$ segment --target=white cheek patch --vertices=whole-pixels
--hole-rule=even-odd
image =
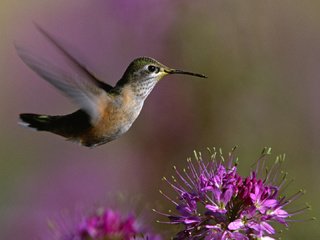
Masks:
[[[155,77],[159,76],[159,72],[157,73],[152,73],[151,72],[150,77]]]
[[[160,72],[156,73],[151,73],[147,70],[145,69],[141,69],[137,71],[133,74],[136,77],[138,77],[146,75],[148,76],[148,79],[151,78],[159,77],[160,76]]]

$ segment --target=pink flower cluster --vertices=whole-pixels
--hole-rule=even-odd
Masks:
[[[162,214],[169,218],[169,223],[174,224],[181,224],[184,229],[177,233],[174,239],[205,239],[222,240],[231,239],[240,240],[263,239],[275,239],[271,237],[277,233],[270,223],[276,222],[287,225],[287,218],[291,215],[283,208],[303,193],[299,192],[290,198],[280,197],[280,190],[283,186],[286,180],[281,171],[281,161],[277,161],[265,175],[264,177],[258,177],[264,166],[265,159],[263,156],[257,163],[257,168],[251,172],[250,176],[243,178],[237,172],[237,166],[234,162],[233,154],[229,154],[229,158],[226,162],[223,157],[217,159],[217,154],[213,153],[211,161],[207,162],[203,161],[200,155],[196,155],[196,164],[189,160],[187,169],[180,173],[175,167],[177,178],[173,176],[173,182],[164,178],[176,192],[178,200],[174,200],[165,194],[162,194],[176,205],[176,213]],[[267,149],[262,155],[267,155]]]

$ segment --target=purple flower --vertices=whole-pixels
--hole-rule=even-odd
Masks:
[[[133,214],[127,215],[123,215],[119,212],[111,209],[99,209],[92,214],[88,216],[82,216],[71,228],[66,230],[66,226],[61,226],[61,230],[59,233],[59,229],[55,229],[55,237],[52,239],[59,240],[118,240],[161,240],[162,238],[158,235],[149,232],[136,218]]]
[[[169,218],[169,222],[166,223],[183,225],[183,229],[177,233],[174,239],[211,239],[215,240],[226,239],[246,240],[259,239],[266,239],[270,240],[277,233],[271,224],[275,223],[279,223],[287,226],[289,217],[302,211],[290,213],[284,208],[294,200],[301,196],[304,192],[300,191],[290,198],[283,197],[281,191],[286,181],[286,174],[282,173],[281,167],[284,157],[282,156],[278,157],[273,166],[269,169],[265,167],[266,156],[270,154],[271,149],[264,149],[262,156],[256,163],[256,169],[251,172],[250,176],[245,178],[240,176],[237,172],[237,165],[232,151],[225,161],[222,152],[218,153],[214,150],[211,154],[211,160],[207,162],[202,159],[201,154],[195,154],[196,159],[195,163],[188,159],[188,167],[181,172],[174,167],[177,177],[173,177],[173,181],[165,180],[175,191],[177,195],[176,200],[161,192],[165,197],[175,204],[176,208],[176,212],[167,214],[155,211]]]

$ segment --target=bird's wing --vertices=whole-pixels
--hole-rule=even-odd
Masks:
[[[41,33],[62,53],[73,67],[79,72],[80,72],[86,77],[92,81],[101,88],[102,88],[106,91],[109,92],[113,87],[97,78],[81,63],[74,57],[63,47],[62,48],[62,43],[60,42],[41,27],[38,24],[34,23],[36,27],[39,31]]]
[[[43,59],[36,57],[32,55],[26,50],[20,47],[16,46],[17,52],[20,57],[25,63],[27,65],[39,75],[46,80],[55,87],[61,91],[67,96],[71,98],[75,103],[79,105],[81,109],[88,113],[91,119],[91,123],[93,124],[100,119],[103,114],[104,108],[110,99],[111,97],[108,93],[94,82],[87,79],[80,75],[76,74],[72,74],[68,73],[49,63]]]

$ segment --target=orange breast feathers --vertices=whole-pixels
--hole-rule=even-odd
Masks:
[[[98,122],[96,124],[96,131],[99,131],[95,134],[105,135],[112,134],[119,132],[127,131],[128,129],[139,114],[141,109],[140,105],[137,101],[135,95],[130,87],[124,87],[120,95],[115,96],[111,96],[112,100],[105,102],[100,105],[100,111],[102,115]]]

